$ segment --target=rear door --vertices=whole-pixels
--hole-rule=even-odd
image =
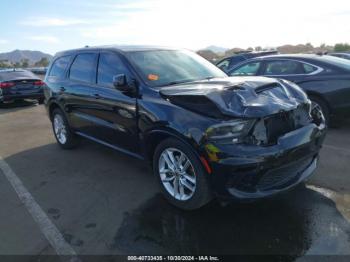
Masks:
[[[125,94],[118,90],[113,85],[113,76],[120,74],[124,74],[131,78],[131,74],[121,56],[114,52],[107,52],[101,52],[99,56],[97,74],[97,85],[92,88],[95,95],[94,108],[90,120],[94,122],[94,137],[107,143],[134,153],[138,151],[138,146],[136,103],[136,98]]]
[[[85,53],[78,53],[75,57],[68,72],[68,80],[66,85],[60,88],[65,101],[65,108],[71,125],[74,129],[87,135],[94,135],[94,130],[93,122],[91,119],[96,109],[95,100],[95,95],[93,87],[94,87],[96,79],[96,69],[98,54],[97,52],[87,52]]]

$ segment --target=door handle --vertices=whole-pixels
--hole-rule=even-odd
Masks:
[[[100,99],[102,97],[98,94],[94,94],[95,99]]]

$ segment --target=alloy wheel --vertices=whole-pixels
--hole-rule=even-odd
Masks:
[[[67,132],[65,124],[63,119],[61,115],[57,114],[54,117],[53,125],[54,127],[54,131],[56,136],[58,140],[61,144],[65,144],[67,141]]]
[[[195,192],[196,188],[196,175],[192,164],[188,157],[181,150],[174,148],[167,148],[160,154],[159,161],[159,173],[161,181],[164,187],[171,196],[178,200],[183,201],[189,200]]]

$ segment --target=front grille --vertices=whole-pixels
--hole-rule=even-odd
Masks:
[[[276,144],[279,138],[280,137],[288,133],[304,126],[311,122],[311,117],[309,111],[309,104],[304,104],[293,110],[285,112],[285,111],[266,117],[258,121],[256,125],[252,134],[255,139],[255,143],[259,145],[271,145]]]
[[[256,188],[262,191],[270,189],[274,187],[278,187],[293,181],[298,178],[301,173],[311,164],[314,158],[312,157],[307,157],[283,166],[266,172],[259,180]]]
[[[295,130],[294,121],[290,112],[283,112],[281,113],[280,113],[264,119],[266,130],[267,140],[268,144],[276,144],[279,137],[285,134],[294,130]]]

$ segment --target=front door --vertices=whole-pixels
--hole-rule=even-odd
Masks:
[[[136,105],[137,101],[135,97],[129,96],[116,89],[113,85],[113,76],[120,74],[130,75],[131,74],[118,54],[113,52],[103,52],[99,54],[97,70],[96,84],[92,89],[94,110],[91,114],[90,119],[93,123],[94,127],[93,136],[99,140],[134,153],[138,153],[139,150],[138,145],[137,116]]]

